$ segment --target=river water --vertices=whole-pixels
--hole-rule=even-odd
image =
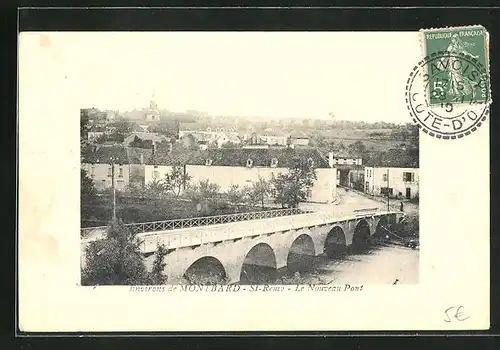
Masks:
[[[239,284],[245,285],[254,284],[333,284],[417,284],[419,276],[419,250],[391,244],[373,246],[360,253],[349,253],[340,258],[330,260],[324,254],[314,258],[310,257],[298,256],[289,258],[289,266],[278,270],[266,267],[251,265],[243,265]],[[189,273],[189,283],[196,284],[224,284],[223,272],[215,268],[216,262],[208,262]]]
[[[418,284],[419,270],[419,251],[397,245],[374,246],[362,253],[350,254],[338,259],[330,260],[324,255],[316,257],[314,264],[307,262],[301,267],[295,266],[294,270],[286,268],[278,270],[248,265],[244,265],[240,284],[369,284]]]

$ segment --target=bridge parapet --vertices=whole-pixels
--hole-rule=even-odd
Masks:
[[[268,218],[272,218],[310,213],[311,211],[302,210],[297,208],[292,208],[288,209],[282,209],[242,213],[230,214],[202,217],[156,221],[150,222],[124,224],[128,228],[134,233],[138,234],[142,233],[163,231],[180,229],[184,228],[205,226],[244,221]],[[101,226],[97,227],[81,228],[81,237],[86,241],[98,240],[104,238],[107,230],[107,226]]]
[[[141,248],[144,254],[155,252],[158,244],[163,244],[170,249],[174,249],[192,246],[192,247],[199,246],[203,244],[216,244],[231,240],[235,240],[286,231],[297,230],[307,227],[312,227],[348,221],[355,221],[365,217],[376,217],[391,214],[401,214],[400,212],[390,211],[379,211],[367,213],[351,213],[347,215],[335,215],[331,213],[321,212],[310,213],[285,217],[256,220],[198,227],[181,229],[163,232],[158,232],[139,234],[140,239],[143,240]]]

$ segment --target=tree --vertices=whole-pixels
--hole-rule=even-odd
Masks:
[[[81,201],[82,203],[86,203],[94,201],[97,197],[97,191],[94,185],[94,184],[93,180],[89,177],[87,172],[85,169],[81,169],[81,183],[80,187],[81,193]]]
[[[147,193],[150,197],[156,198],[160,198],[164,196],[167,190],[165,184],[162,180],[156,179],[154,179],[146,185],[146,189]]]
[[[86,170],[81,169],[81,178],[80,191],[81,189],[80,199],[81,203],[80,208],[81,212],[80,213],[82,227],[87,220],[95,219],[95,213],[92,207],[98,200],[97,190],[94,185],[93,181],[88,175]]]
[[[157,246],[156,255],[150,277],[152,284],[157,285],[161,285],[166,283],[167,279],[165,275],[164,276],[164,271],[166,266],[165,259],[166,254],[167,255],[168,251],[164,244],[158,244]]]
[[[344,141],[340,141],[336,146],[337,150],[342,151],[346,150],[347,148],[343,142]]]
[[[254,203],[258,203],[260,202],[262,208],[264,208],[264,200],[270,195],[271,191],[271,184],[263,178],[259,176],[258,180],[252,184],[252,186],[250,189],[250,197],[252,202]]]
[[[181,190],[186,187],[187,183],[189,182],[191,178],[184,170],[185,168],[182,166],[175,165],[170,173],[165,175],[163,182],[167,191],[172,191],[177,198],[180,194]]]
[[[240,189],[239,185],[235,184],[232,184],[226,194],[226,195],[228,202],[234,205],[238,206],[238,204],[243,202],[245,197],[245,189]]]
[[[80,141],[83,142],[87,139],[89,126],[89,117],[88,110],[86,109],[81,109],[80,112]]]
[[[141,182],[130,182],[125,190],[125,192],[129,195],[133,197],[139,198],[143,198],[147,196],[147,190],[145,185],[140,183]]]
[[[167,190],[163,181],[156,179],[152,179],[154,180],[147,184],[145,189],[146,197],[150,198],[153,202],[153,203],[155,210],[158,209],[159,202],[163,199],[164,195],[166,194]]]
[[[153,147],[153,142],[150,140],[143,140],[136,135],[133,140],[133,141],[130,142],[129,147],[137,148],[152,149]]]
[[[238,144],[234,143],[230,141],[228,141],[226,142],[222,144],[221,143],[221,148],[229,149],[234,148],[239,148]]]
[[[359,140],[353,143],[354,144],[349,145],[349,149],[350,149],[360,154],[361,155],[365,153],[366,151],[366,147],[363,143],[363,142]]]
[[[131,231],[119,220],[109,223],[107,234],[105,238],[90,243],[86,251],[86,264],[82,271],[82,285],[138,285],[164,283],[165,279],[162,272],[165,267],[164,258],[167,250],[163,247],[158,250],[155,260],[153,273],[148,272],[144,263],[142,253],[140,249],[140,241],[135,234]]]
[[[210,199],[216,197],[219,193],[220,186],[218,184],[209,182],[209,178],[204,180],[201,180],[197,183],[190,185],[185,192],[186,197],[196,202],[203,200]]]
[[[124,135],[130,134],[133,130],[133,124],[135,123],[128,121],[116,121],[111,125],[115,128],[115,132],[119,134]]]
[[[285,173],[280,173],[273,181],[275,196],[275,203],[279,203],[283,207],[296,208],[300,202],[305,201],[311,188],[312,188],[317,177],[313,163],[309,160],[296,158],[292,162],[292,164]]]

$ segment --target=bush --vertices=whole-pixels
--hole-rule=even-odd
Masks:
[[[148,272],[144,263],[143,257],[139,247],[140,243],[135,234],[128,230],[120,220],[109,224],[106,238],[96,241],[90,243],[86,251],[86,264],[82,271],[82,285],[131,285],[164,284],[167,278],[162,274],[165,267],[164,258],[167,252],[164,246],[159,246],[157,251],[152,273]]]

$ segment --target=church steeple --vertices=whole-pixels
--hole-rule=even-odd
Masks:
[[[158,106],[155,100],[155,89],[153,89],[152,95],[149,108],[146,113],[145,118],[146,121],[159,121],[160,119],[160,112],[158,108]]]
[[[155,100],[155,88],[153,88],[152,96],[150,102],[150,109],[155,110],[157,109],[157,104]]]

